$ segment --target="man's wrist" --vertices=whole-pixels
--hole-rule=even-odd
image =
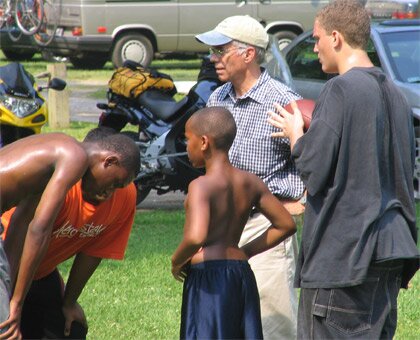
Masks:
[[[75,306],[77,302],[77,300],[75,301],[67,299],[64,297],[62,306],[64,307],[62,308],[71,308]]]
[[[14,307],[22,309],[25,299],[21,297],[17,296],[14,295],[10,301],[10,305],[13,305]]]

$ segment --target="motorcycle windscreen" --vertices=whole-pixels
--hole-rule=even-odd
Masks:
[[[34,84],[35,82],[33,76],[25,70],[22,64],[14,62],[1,67],[0,68],[0,85],[5,93],[18,96],[27,97],[36,97],[36,92],[34,88]]]

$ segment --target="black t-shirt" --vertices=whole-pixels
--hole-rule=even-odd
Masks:
[[[402,258],[418,258],[413,181],[415,142],[410,107],[401,92],[385,76],[379,68],[353,68],[344,74],[328,81],[321,94],[314,112],[314,117],[308,132],[297,141],[292,153],[297,168],[307,188],[307,201],[301,246],[295,280],[296,286],[307,288],[330,288],[356,285],[364,282],[370,262]],[[404,286],[417,268],[418,260],[414,260],[414,267],[405,271]]]

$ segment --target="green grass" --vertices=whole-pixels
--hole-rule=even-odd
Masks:
[[[79,301],[83,307],[88,318],[90,339],[163,339],[176,338],[178,334],[182,284],[172,278],[170,267],[170,255],[181,239],[184,216],[183,211],[148,211],[137,213],[124,261],[118,261],[104,260],[87,285]],[[68,261],[61,266],[62,273],[67,274],[72,261]]]
[[[121,261],[104,260],[85,288],[79,301],[85,310],[89,324],[89,339],[174,339],[178,337],[182,285],[172,278],[170,270],[170,256],[181,239],[184,220],[183,210],[167,211],[155,211],[139,211],[136,216],[135,223],[130,238],[125,260]],[[399,319],[396,339],[416,339],[420,326],[420,276],[417,274],[409,290],[402,290],[399,297]],[[61,268],[63,274],[67,276],[71,261],[67,261]]]
[[[63,132],[72,136],[77,139],[77,140],[82,141],[90,129],[97,127],[97,124],[92,123],[75,121],[71,121],[70,123],[70,127],[69,128],[65,128],[55,129],[50,128],[48,124],[42,127],[42,132],[44,133],[53,132],[60,131],[58,132]]]
[[[157,69],[161,72],[169,74],[173,79],[175,81],[183,81],[185,80],[192,81],[196,80],[199,72],[201,61],[198,57],[193,57],[181,59],[174,59],[169,56],[162,59],[157,59],[152,62],[151,67]],[[66,80],[71,81],[87,81],[92,80],[106,82],[109,80],[114,70],[113,66],[111,62],[107,62],[102,69],[94,70],[85,70],[75,69],[70,62],[66,62],[67,76]],[[24,61],[20,63],[24,65],[26,70],[35,76],[46,71],[48,62],[42,59],[41,54],[37,54],[29,61]],[[10,62],[10,61],[6,59],[0,50],[0,66],[4,65]]]

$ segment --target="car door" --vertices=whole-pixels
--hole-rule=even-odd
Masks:
[[[208,0],[179,0],[179,28],[178,51],[207,51],[209,47],[196,41],[195,35],[211,30],[220,22],[227,17],[235,15],[249,15],[255,17],[257,9],[257,1],[223,0],[214,1]]]
[[[105,0],[106,6],[106,24],[110,31],[114,36],[120,31],[126,31],[130,30],[134,32],[149,31],[157,37],[159,51],[176,51],[178,35],[178,0],[157,0],[153,1],[149,0]],[[95,14],[94,11],[86,20],[94,20]],[[90,0],[93,1],[100,1],[98,0]]]
[[[331,77],[323,72],[316,53],[313,50],[315,41],[312,37],[311,32],[308,32],[300,37],[282,51],[284,53],[291,72],[296,90],[302,97],[309,99],[317,99],[326,81]]]

